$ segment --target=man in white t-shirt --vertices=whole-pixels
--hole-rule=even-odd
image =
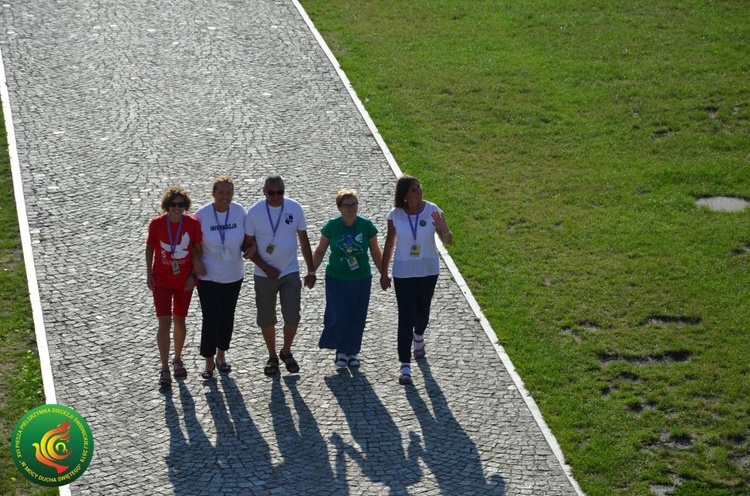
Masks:
[[[245,221],[245,240],[242,247],[248,256],[248,247],[257,244],[257,253],[250,259],[255,263],[254,276],[255,297],[257,310],[257,323],[261,329],[269,354],[264,373],[269,376],[277,375],[279,368],[279,360],[283,361],[289,373],[298,373],[299,367],[290,350],[300,321],[301,291],[300,269],[297,254],[298,240],[308,271],[303,284],[311,289],[316,281],[311,249],[307,232],[307,226],[302,207],[297,201],[284,197],[284,180],[280,175],[266,177],[263,189],[265,198],[250,206]],[[278,321],[276,313],[277,295],[280,299],[284,323],[282,349],[276,354],[276,325]]]

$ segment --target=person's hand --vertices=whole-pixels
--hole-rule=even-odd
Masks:
[[[268,266],[263,270],[266,274],[269,279],[272,280],[276,280],[279,278],[280,274],[280,270],[279,270],[274,267],[270,265],[266,265]]]
[[[312,289],[313,288],[315,284],[317,279],[315,274],[307,274],[304,279],[304,284],[308,289]]]
[[[202,261],[200,261],[196,260],[195,262],[194,260],[193,272],[198,275],[202,276],[206,276],[206,271]]]
[[[243,258],[249,260],[253,258],[257,253],[257,245],[254,243],[248,247],[243,253]]]
[[[444,214],[441,212],[435,211],[431,214],[433,221],[433,225],[435,226],[437,233],[445,233],[449,231],[449,229],[445,220]]]
[[[386,290],[391,287],[391,278],[386,274],[382,274],[380,280],[381,289]]]
[[[197,282],[198,280],[196,275],[191,273],[188,277],[185,283],[184,287],[184,291],[187,292],[191,291],[197,286]]]
[[[149,273],[147,275],[147,286],[152,292],[154,289],[154,279],[153,274]]]

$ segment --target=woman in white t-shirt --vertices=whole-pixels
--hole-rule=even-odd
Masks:
[[[200,281],[198,291],[203,316],[200,349],[200,353],[206,360],[205,369],[202,374],[203,379],[211,379],[216,368],[227,375],[231,370],[231,365],[226,361],[225,352],[229,349],[233,332],[235,310],[245,271],[241,248],[244,240],[244,221],[246,214],[246,209],[238,203],[232,201],[234,194],[234,185],[232,179],[227,176],[220,176],[213,181],[212,191],[213,203],[201,207],[195,215],[201,226],[202,236],[203,263],[207,274],[199,277]]]
[[[436,233],[444,244],[452,243],[452,234],[448,227],[443,213],[435,204],[423,200],[422,187],[418,180],[410,176],[403,176],[397,182],[393,209],[389,212],[381,275],[381,287],[385,290],[392,284],[387,270],[393,257],[393,282],[396,294],[398,311],[398,331],[397,344],[400,366],[399,381],[403,384],[412,384],[410,363],[413,343],[414,359],[420,359],[426,356],[424,333],[429,322],[431,302],[439,273],[439,255],[435,240]]]

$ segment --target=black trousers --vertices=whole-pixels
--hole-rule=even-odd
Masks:
[[[199,281],[198,292],[203,316],[201,333],[200,354],[204,357],[214,357],[217,348],[225,351],[229,349],[233,332],[236,305],[243,280],[230,283],[219,283],[211,281]]]
[[[429,322],[431,302],[439,275],[408,278],[393,278],[398,310],[398,326],[397,345],[399,361],[407,364],[411,359],[411,347],[413,334],[423,335]]]

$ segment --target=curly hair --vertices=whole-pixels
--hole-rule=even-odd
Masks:
[[[169,209],[169,204],[174,201],[174,199],[181,195],[185,201],[185,213],[189,210],[191,203],[190,199],[189,194],[185,189],[180,186],[169,186],[164,192],[161,199],[161,207],[163,212],[168,213]]]

